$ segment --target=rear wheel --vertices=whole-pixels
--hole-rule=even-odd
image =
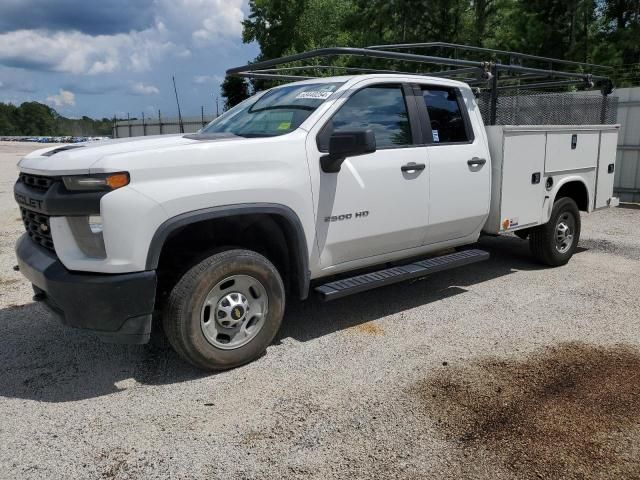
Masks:
[[[285,296],[283,282],[276,268],[263,256],[249,250],[228,250],[211,256],[193,267],[185,274],[171,291],[163,321],[165,331],[170,343],[180,356],[197,367],[208,370],[218,370],[236,367],[254,359],[263,353],[278,331],[284,312]]]
[[[580,214],[574,199],[564,197],[555,202],[549,221],[545,224],[532,229],[530,235],[530,248],[535,258],[542,263],[551,266],[558,266],[566,264],[574,254],[579,240],[581,227]]]

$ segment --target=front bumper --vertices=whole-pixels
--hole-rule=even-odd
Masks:
[[[121,274],[78,273],[67,270],[54,253],[40,246],[24,234],[19,239],[16,246],[16,253],[20,270],[33,285],[37,299],[43,300],[52,311],[61,317],[62,323],[73,327],[89,330],[109,342],[141,344],[149,341],[151,330],[151,321],[154,306],[157,280],[155,271],[149,271]]]

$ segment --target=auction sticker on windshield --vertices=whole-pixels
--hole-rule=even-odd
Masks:
[[[334,92],[330,91],[306,91],[298,94],[295,98],[298,99],[321,99],[323,100],[328,98]]]

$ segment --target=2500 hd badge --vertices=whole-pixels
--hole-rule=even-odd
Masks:
[[[358,212],[345,214],[332,216],[326,216],[324,219],[325,222],[332,222],[355,219],[368,217],[370,211],[360,211]]]

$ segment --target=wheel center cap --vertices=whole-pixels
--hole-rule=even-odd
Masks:
[[[216,316],[218,322],[222,327],[229,328],[234,328],[245,320],[246,314],[249,307],[247,298],[242,293],[234,292],[224,296],[217,305]]]
[[[244,309],[241,305],[236,305],[231,311],[231,316],[233,320],[238,321],[242,319],[245,313]]]

